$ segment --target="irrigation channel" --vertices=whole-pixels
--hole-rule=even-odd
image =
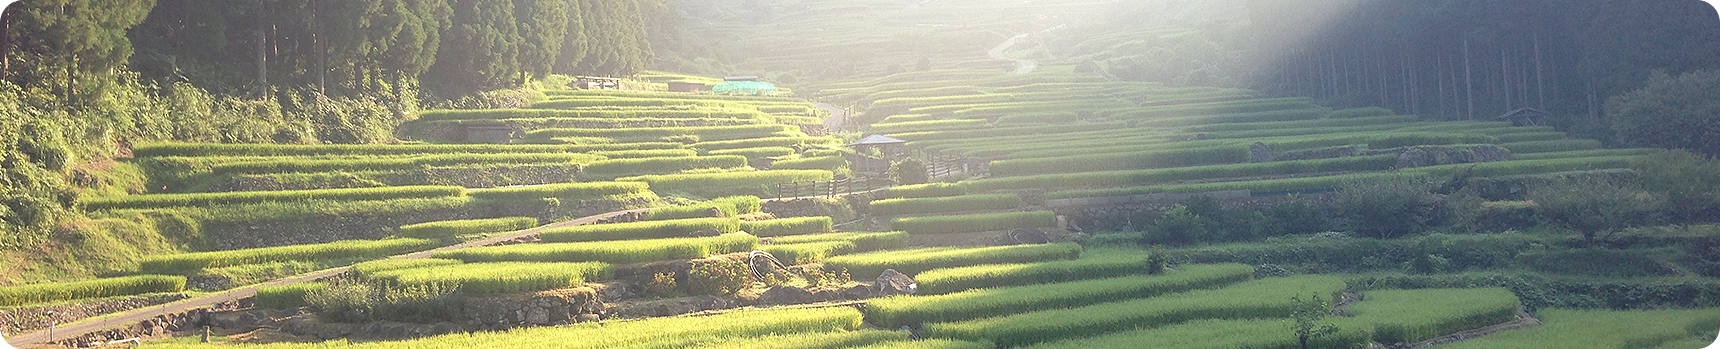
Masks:
[[[256,296],[258,288],[289,285],[315,281],[345,273],[350,267],[337,267],[308,273],[229,290],[214,294],[161,305],[112,314],[46,330],[0,339],[0,349],[10,349],[7,345],[23,348],[51,345],[56,340],[63,340],[80,337],[92,333],[126,327],[161,316],[214,307],[222,304]],[[421,259],[431,257],[434,253],[494,245],[537,235],[542,231],[567,227],[591,224],[607,219],[627,214],[649,212],[655,208],[645,208],[609,212],[512,232],[480,240],[423,251],[395,256],[388,259]],[[845,196],[871,193],[882,189],[870,190],[826,195],[780,198],[765,198],[761,200],[769,202]]]

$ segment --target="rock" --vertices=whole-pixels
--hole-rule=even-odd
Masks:
[[[830,289],[821,289],[812,293],[812,298],[814,302],[831,302],[839,299],[840,295],[836,290]]]
[[[854,285],[856,286],[849,287],[840,292],[841,299],[852,300],[858,300],[872,298],[873,294],[873,288],[863,285]]]
[[[595,322],[601,320],[601,316],[597,314],[581,314],[576,317],[576,322],[584,323],[585,322]]]
[[[892,269],[887,269],[877,277],[875,285],[877,290],[876,296],[885,296],[907,294],[913,294],[917,292],[917,283],[910,277]]]
[[[802,304],[814,302],[814,293],[798,287],[786,285],[780,285],[771,288],[759,296],[759,304],[775,305],[794,304]]]
[[[1511,152],[1507,149],[1498,145],[1486,144],[1472,145],[1420,146],[1410,147],[1399,155],[1396,168],[1410,168],[1457,164],[1505,161],[1511,159]]]
[[[1250,146],[1250,150],[1251,162],[1257,163],[1274,161],[1275,155],[1273,149],[1262,142],[1257,142]]]
[[[715,229],[707,229],[698,231],[696,231],[689,236],[693,237],[713,237],[720,236],[721,232]]]
[[[709,208],[705,213],[706,217],[720,218],[727,217],[720,209],[716,208]]]

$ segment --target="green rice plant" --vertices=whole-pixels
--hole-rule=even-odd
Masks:
[[[1601,149],[1605,147],[1600,141],[1588,139],[1562,139],[1558,140],[1536,141],[1499,144],[1516,154],[1575,151]]]
[[[679,157],[690,157],[699,155],[696,151],[689,149],[654,149],[650,150],[626,150],[598,151],[590,152],[590,154],[601,156],[611,159],[631,159],[654,158]]]
[[[771,237],[801,235],[831,232],[833,225],[832,218],[824,216],[781,218],[756,221],[740,221],[740,229],[759,237]]]
[[[214,174],[223,175],[246,174],[300,173],[343,171],[383,171],[420,170],[426,167],[493,166],[535,164],[582,164],[605,159],[601,156],[581,154],[524,153],[526,154],[453,154],[400,158],[313,160],[287,158],[271,160],[238,162],[215,165],[210,169]]]
[[[186,278],[182,276],[150,275],[141,275],[68,282],[0,287],[0,307],[9,307],[32,304],[83,299],[183,291],[186,285]]]
[[[771,158],[792,155],[797,152],[792,148],[786,147],[759,147],[757,148],[747,148],[731,149],[713,150],[708,152],[708,155],[718,156],[719,155],[737,155],[746,157],[750,163],[761,161]]]
[[[1130,331],[1043,343],[1022,347],[1028,349],[1148,348],[1211,349],[1261,349],[1300,348],[1301,343],[1287,320],[1277,320],[1256,319],[1252,320],[1200,320],[1168,326],[1135,329]],[[1308,344],[1308,348],[1327,349],[1347,349],[1367,347],[1371,340],[1371,334],[1365,326],[1340,326],[1337,333],[1313,337]]]
[[[1067,282],[1141,274],[1156,274],[1162,271],[1163,261],[1141,254],[1123,254],[1119,253],[1096,256],[1090,255],[1077,260],[1034,263],[982,265],[965,267],[927,270],[914,277],[919,286],[919,294],[935,295],[952,293],[971,289]]]
[[[378,272],[390,270],[435,267],[462,264],[460,260],[429,258],[393,258],[387,259],[371,261],[353,264],[348,270],[354,274],[363,277]]]
[[[1390,170],[1396,166],[1397,155],[1378,155],[1327,159],[1286,161],[1185,167],[1143,170],[1093,172],[990,178],[962,182],[977,191],[1037,189],[1113,187],[1194,180],[1334,172],[1361,172]]]
[[[704,141],[692,144],[690,147],[707,153],[712,151],[750,148],[773,147],[792,147],[808,145],[826,145],[840,143],[836,139],[828,137],[767,137],[758,138],[718,141]]]
[[[1028,212],[1011,212],[976,214],[895,218],[892,222],[893,229],[904,231],[914,235],[925,234],[939,234],[996,231],[1025,227],[1051,227],[1056,225],[1056,213],[1049,211],[1032,211]]]
[[[825,261],[825,268],[832,271],[846,269],[853,275],[868,277],[881,274],[885,269],[893,269],[910,276],[932,269],[960,267],[985,264],[1022,263],[1075,259],[1080,256],[1081,246],[1070,243],[1006,246],[967,248],[928,248],[875,252],[834,257]]]
[[[531,153],[574,153],[594,150],[578,145],[507,145],[473,144],[454,145],[446,144],[415,144],[397,145],[375,144],[322,144],[312,145],[264,144],[184,143],[154,143],[137,145],[132,149],[135,157],[144,158],[178,156],[189,157],[231,156],[264,156],[279,157],[288,156],[365,155],[370,156],[403,155],[419,156],[433,154],[508,154]]]
[[[567,137],[600,137],[621,140],[651,141],[680,136],[692,136],[700,140],[716,141],[765,137],[780,133],[800,133],[800,128],[790,125],[765,124],[759,125],[648,128],[595,129],[589,128],[557,128],[536,130],[528,132],[526,137],[536,139]]]
[[[177,194],[156,194],[87,198],[83,200],[86,208],[92,211],[123,209],[142,209],[193,206],[229,205],[256,203],[321,200],[359,201],[451,197],[461,196],[465,192],[465,188],[450,186],[406,186],[396,187],[308,190]]]
[[[945,197],[963,195],[969,193],[968,186],[964,183],[928,183],[926,184],[897,186],[886,189],[882,194],[886,198],[922,198]]]
[[[1407,169],[1402,172],[1438,177],[1447,177],[1462,173],[1478,177],[1487,177],[1565,172],[1630,168],[1630,162],[1641,156],[1605,156],[1601,157],[1567,158],[1542,160],[1520,160],[1470,164],[1457,164]]]
[[[1504,323],[1515,319],[1520,310],[1520,303],[1517,296],[1509,290],[1498,288],[1480,289],[1444,289],[1384,290],[1370,291],[1363,294],[1363,301],[1348,306],[1348,313],[1363,321],[1374,325],[1375,340],[1384,343],[1412,343],[1462,331]]]
[[[308,305],[305,297],[308,293],[326,288],[327,284],[319,282],[302,283],[276,286],[262,286],[257,288],[254,298],[255,307],[270,309],[294,309]]]
[[[1568,139],[1569,135],[1562,132],[1554,131],[1548,132],[1532,132],[1495,135],[1500,142],[1508,144],[1513,143],[1517,143],[1543,141],[1551,141]]]
[[[891,123],[880,123],[869,126],[867,130],[872,133],[881,134],[904,132],[915,132],[972,129],[988,127],[990,122],[983,119],[955,119],[951,120],[918,121]]]
[[[1156,296],[1187,291],[1223,287],[1252,279],[1254,271],[1252,267],[1235,264],[1217,265],[1189,265],[1184,270],[1158,275],[1145,275],[1026,286],[976,289],[953,293],[927,296],[896,296],[870,300],[865,311],[869,321],[888,327],[938,322],[959,321],[1043,310],[1068,308]]]
[[[714,237],[591,242],[528,244],[482,247],[459,250],[438,252],[433,255],[438,258],[458,259],[469,263],[476,262],[527,261],[534,262],[581,262],[592,261],[619,264],[637,263],[681,259],[703,258],[710,255],[753,250],[758,238],[748,234],[736,233]]]
[[[1703,309],[1649,310],[1620,311],[1592,310],[1542,309],[1535,314],[1543,326],[1527,329],[1506,331],[1443,346],[1458,349],[1599,348],[1649,348],[1697,338],[1697,342],[1705,344],[1714,341],[1716,325],[1720,325],[1720,309],[1709,308]]]
[[[1154,107],[1124,109],[1109,113],[1103,116],[1114,119],[1156,119],[1206,115],[1268,112],[1295,109],[1315,109],[1316,107],[1309,98],[1297,97],[1295,98],[1255,99],[1226,101],[1205,103],[1185,104]],[[1315,114],[1311,119],[1323,116],[1323,114]]]
[[[739,119],[754,119],[769,118],[770,115],[756,110],[734,109],[647,109],[625,110],[568,110],[546,109],[498,109],[476,110],[432,110],[419,113],[419,122],[458,120],[502,120],[525,119],[575,118],[608,118],[612,119],[643,118],[685,119],[696,118]]]
[[[654,209],[644,219],[649,221],[679,219],[706,218],[711,217],[710,211],[714,209],[721,213],[723,217],[736,217],[741,215],[761,212],[762,202],[759,198],[752,196],[736,196],[715,199],[702,203]]]
[[[630,348],[653,349],[688,348],[699,347],[703,339],[726,339],[858,330],[863,326],[862,316],[857,310],[847,307],[808,309],[746,310],[699,317],[665,317],[634,321],[610,321],[599,324],[595,322],[564,326],[523,328],[507,331],[460,333],[397,341],[375,341],[339,345],[356,349],[416,348],[425,349],[520,348],[551,346],[562,349]],[[275,349],[306,349],[327,348],[327,343],[278,343],[266,346]],[[166,349],[186,349],[223,347],[194,343],[151,344]]]
[[[880,216],[892,216],[918,214],[927,214],[972,211],[1003,210],[1018,208],[1022,206],[1023,202],[1017,194],[989,194],[987,195],[971,195],[928,198],[894,199],[874,200],[869,205],[870,213]]]
[[[466,193],[476,199],[498,201],[508,201],[533,200],[551,198],[581,200],[601,198],[610,196],[640,194],[649,191],[649,186],[641,183],[622,182],[569,183],[522,187],[497,188],[472,190]]]
[[[573,99],[552,99],[532,104],[531,109],[574,109],[600,107],[658,107],[681,106],[693,106],[715,108],[742,108],[742,104],[713,101],[682,99],[625,98],[575,98]]]
[[[856,248],[854,243],[847,241],[824,241],[793,244],[775,244],[759,246],[761,250],[768,252],[782,262],[791,265],[800,265],[820,262],[830,257],[854,252]]]
[[[910,341],[909,334],[904,331],[862,330],[860,331],[846,331],[753,337],[731,338],[709,337],[708,341],[685,346],[685,348],[730,349],[841,349],[863,347],[877,344]]]
[[[1275,122],[1318,119],[1322,113],[1321,109],[1304,108],[1238,113],[1200,115],[1142,120],[1136,123],[1137,127],[1182,127],[1217,124],[1236,123]]]
[[[1512,160],[1542,160],[1578,158],[1651,155],[1660,149],[1632,148],[1630,149],[1605,149],[1539,153],[1517,154],[1512,155]]]
[[[331,260],[338,259],[378,258],[424,250],[438,245],[438,241],[422,239],[389,239],[376,241],[362,240],[351,240],[320,244],[298,245],[238,250],[144,256],[139,270],[150,273],[161,273],[168,274],[194,272],[202,269],[274,262]]]
[[[627,223],[594,224],[551,229],[543,231],[539,235],[541,240],[547,242],[583,242],[621,240],[661,239],[667,238],[687,237],[696,232],[707,230],[715,230],[721,234],[734,233],[742,230],[740,222],[734,218],[697,218],[691,219],[633,222]]]
[[[1423,125],[1419,123],[1412,124],[1420,119],[1415,116],[1378,116],[1371,117],[1344,119],[1326,119],[1268,122],[1218,124],[1194,126],[1183,128],[1184,132],[1226,132],[1310,128],[1367,126],[1382,125]]]
[[[1247,162],[1250,156],[1247,146],[1228,146],[1222,147],[1147,151],[1131,153],[1094,154],[1090,155],[999,160],[990,163],[991,174],[1001,177],[1059,173],[1107,171],[1162,168],[1196,165],[1236,163]]]
[[[434,286],[454,288],[465,294],[491,294],[541,291],[578,285],[590,281],[601,281],[614,276],[613,268],[608,264],[592,262],[580,263],[549,263],[504,262],[500,263],[478,263],[388,270],[367,274],[368,279],[381,281],[396,287],[425,287]]]
[[[706,93],[687,93],[648,91],[624,90],[553,90],[544,92],[552,98],[563,97],[578,97],[591,98],[598,97],[621,98],[645,98],[678,99],[710,100],[752,102],[783,103],[806,103],[806,100],[790,97],[756,96],[746,95],[729,95]]]
[[[402,237],[426,239],[439,239],[450,238],[462,235],[506,232],[533,228],[539,225],[538,219],[530,217],[509,217],[503,218],[468,220],[442,221],[401,226],[397,234]]]
[[[1098,131],[1127,128],[1128,124],[1124,122],[1085,122],[1078,123],[1055,125],[1040,125],[1009,127],[998,127],[983,129],[967,130],[931,131],[892,134],[891,137],[911,141],[921,141],[976,138],[1029,135]]]
[[[1063,199],[1125,196],[1162,193],[1196,193],[1237,190],[1247,190],[1259,193],[1322,191],[1338,188],[1349,182],[1402,178],[1420,178],[1420,172],[1399,174],[1395,173],[1370,173],[1332,176],[1268,180],[1149,186],[1107,189],[1056,191],[1046,194],[1045,199]]]
[[[836,171],[849,166],[849,163],[846,157],[838,155],[839,156],[808,157],[773,161],[770,166],[773,169],[786,169],[819,170]]]
[[[855,247],[855,252],[864,252],[906,248],[908,244],[908,235],[904,232],[885,232],[875,233],[853,232],[840,232],[836,233],[814,234],[773,237],[768,241],[773,244],[800,244],[817,242],[838,241],[851,242]]]
[[[747,167],[748,159],[742,156],[729,155],[723,156],[660,157],[656,158],[608,160],[591,163],[581,169],[579,178],[584,181],[599,181],[631,176],[662,174],[673,174],[691,170],[704,169],[718,169]]]
[[[1021,113],[1004,115],[997,118],[995,122],[998,124],[1021,124],[1044,123],[1062,123],[1073,122],[1079,120],[1079,116],[1075,113],[1069,112],[1034,112],[1030,113]]]
[[[1338,110],[1333,111],[1327,114],[1325,118],[1334,119],[1349,119],[1371,117],[1390,116],[1396,113],[1389,109],[1381,107],[1365,107],[1363,108],[1354,108]]]
[[[924,329],[931,337],[989,341],[1004,346],[1016,346],[1119,332],[1144,327],[1155,327],[1208,319],[1233,319],[1288,318],[1295,303],[1292,298],[1313,295],[1335,299],[1346,289],[1345,283],[1337,277],[1314,275],[1264,279],[1217,289],[1203,290],[1109,303],[1090,303],[1077,307],[1064,306],[1042,310],[981,319],[927,324]],[[1045,331],[1053,327],[1057,331]]]
[[[770,170],[760,171],[665,175],[653,175],[621,178],[617,181],[648,183],[651,190],[658,193],[677,193],[703,197],[713,197],[736,194],[762,196],[775,193],[775,184],[810,181],[827,181],[835,177],[831,171],[817,170]]]

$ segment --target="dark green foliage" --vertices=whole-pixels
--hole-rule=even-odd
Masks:
[[[645,28],[645,22],[637,1],[607,2],[600,0],[578,0],[584,27],[584,34],[588,41],[588,50],[586,56],[571,71],[583,74],[615,76],[626,76],[643,70],[653,56],[652,50]]]
[[[1720,219],[1720,163],[1688,152],[1678,151],[1668,151],[1632,161],[1632,167],[1640,178],[1646,190],[1666,195],[1669,201],[1671,217],[1675,222],[1692,223],[1710,222]]]
[[[896,185],[915,185],[924,184],[930,180],[926,165],[922,161],[912,158],[908,158],[891,165],[888,172],[889,176]]]
[[[520,48],[519,20],[515,16],[515,5],[513,0],[458,0],[451,3],[453,13],[451,25],[444,33],[435,64],[426,74],[425,79],[432,86],[451,95],[463,95],[478,91],[516,86],[522,69],[519,62]]]
[[[1345,184],[1336,201],[1337,206],[1354,230],[1365,236],[1381,238],[1394,238],[1419,232],[1438,221],[1438,208],[1429,200],[1431,196],[1430,185],[1424,181],[1412,178],[1396,178],[1365,181],[1358,181]]]
[[[504,218],[433,222],[401,226],[398,234],[403,237],[430,239],[450,238],[461,235],[505,232],[532,228],[537,227],[539,222],[537,218],[527,217],[511,217]]]
[[[307,308],[317,314],[318,319],[326,322],[359,323],[388,320],[424,322],[445,321],[453,317],[457,308],[459,294],[457,288],[438,285],[398,287],[366,282],[341,280],[327,283],[322,287],[308,289],[303,298]]]
[[[1299,294],[1292,297],[1292,304],[1290,318],[1295,322],[1295,333],[1301,349],[1308,349],[1311,341],[1315,341],[1319,339],[1337,334],[1339,330],[1336,326],[1329,323],[1323,323],[1325,318],[1329,315],[1331,307],[1328,297],[1316,294],[1306,296]]]
[[[730,295],[750,286],[752,281],[751,269],[745,262],[726,260],[706,260],[694,262],[682,281],[678,282],[686,293],[696,295]]]
[[[1156,219],[1152,228],[1146,232],[1144,242],[1150,244],[1189,244],[1207,239],[1212,235],[1208,227],[1209,223],[1207,219],[1194,213],[1185,205],[1178,205],[1166,212]]]
[[[1537,205],[1539,213],[1552,223],[1581,233],[1587,242],[1592,243],[1599,239],[1603,239],[1627,227],[1655,222],[1665,209],[1665,198],[1622,184],[1590,179],[1575,181],[1554,185],[1546,185],[1531,189],[1529,197]]]
[[[1643,250],[1620,250],[1601,248],[1590,248],[1524,253],[1518,256],[1518,263],[1527,269],[1556,275],[1607,277],[1651,277],[1674,276],[1680,273],[1668,267],[1668,263],[1657,259],[1656,255],[1667,255],[1667,251]]]
[[[563,53],[562,46],[567,43],[567,34],[583,28],[576,27],[569,31],[570,16],[578,15],[577,3],[567,0],[514,0],[514,13],[520,34],[518,59],[521,73],[533,77],[542,78],[550,74],[559,54]]]
[[[1651,75],[1645,87],[1610,98],[1605,105],[1609,120],[1620,142],[1634,146],[1686,149],[1712,157],[1720,157],[1720,134],[1715,134],[1720,125],[1720,89],[1720,70],[1699,70],[1676,76],[1669,75],[1662,72]]]
[[[135,295],[166,292],[178,292],[184,290],[187,278],[181,276],[143,275],[136,276],[98,279],[72,282],[0,287],[0,307],[10,307],[30,304],[92,298]]]

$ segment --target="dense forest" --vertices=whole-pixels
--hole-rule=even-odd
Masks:
[[[517,106],[527,97],[522,89],[555,74],[625,76],[642,70],[655,58],[649,36],[674,39],[681,29],[663,16],[676,16],[661,0],[258,0],[236,1],[180,0],[49,0],[18,3],[7,9],[0,24],[0,130],[0,148],[5,155],[0,197],[0,246],[23,245],[73,210],[81,191],[103,190],[101,172],[88,168],[124,151],[131,142],[164,140],[242,143],[373,143],[393,141],[393,129],[423,106],[496,107]]]

